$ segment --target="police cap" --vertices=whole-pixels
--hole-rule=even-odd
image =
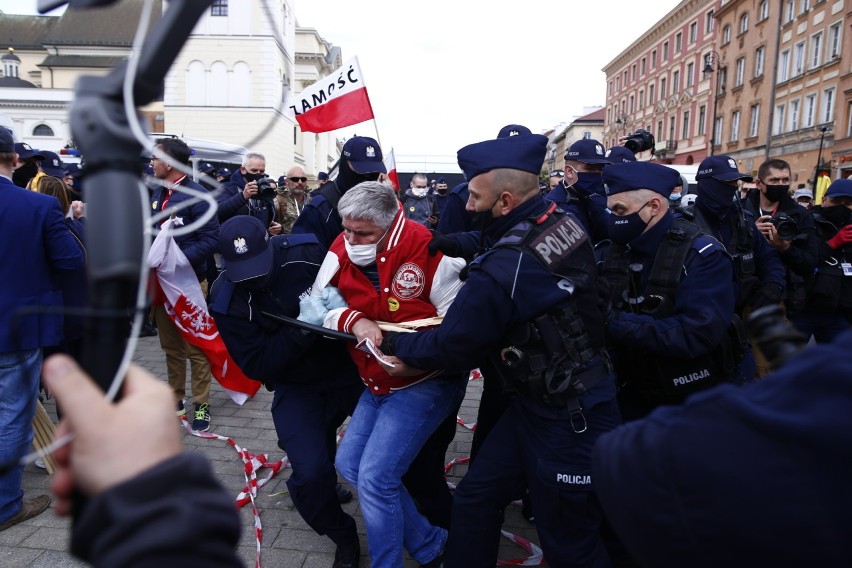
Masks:
[[[266,228],[262,222],[255,217],[247,215],[238,215],[226,221],[220,226],[218,241],[218,251],[226,261],[226,277],[233,282],[239,282],[268,274],[271,270],[273,265],[273,253],[267,242],[268,236]]]
[[[667,197],[671,194],[674,187],[681,181],[680,174],[673,169],[653,162],[636,162],[620,163],[614,164],[603,169],[602,178],[607,195],[613,195],[623,192],[644,189],[649,189]]]
[[[530,134],[488,140],[463,147],[458,152],[458,162],[467,180],[471,180],[476,176],[494,169],[504,168],[524,171],[539,175],[546,155],[548,140],[546,136],[535,134]]]

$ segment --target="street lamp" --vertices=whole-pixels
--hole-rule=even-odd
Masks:
[[[710,147],[709,154],[710,156],[714,155],[715,146],[717,142],[716,137],[717,105],[720,85],[721,72],[722,68],[720,64],[720,56],[715,50],[711,50],[707,55],[705,59],[705,64],[703,71],[705,78],[715,71],[716,75],[715,89],[713,95],[713,111],[711,127]]]

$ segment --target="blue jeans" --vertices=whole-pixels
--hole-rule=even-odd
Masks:
[[[373,568],[397,568],[403,565],[403,547],[420,565],[435,559],[442,551],[447,538],[446,530],[431,525],[418,511],[414,502],[401,483],[401,478],[426,441],[451,411],[459,405],[464,396],[467,380],[438,379],[430,379],[387,395],[373,395],[366,389],[361,396],[336,456],[336,466],[341,475],[357,489],[367,533],[368,544]]]
[[[30,447],[34,433],[32,424],[37,400],[42,358],[42,349],[29,350],[0,353],[0,442],[0,463],[14,462],[27,453]],[[4,522],[16,514],[22,507],[23,491],[21,487],[22,467],[17,465],[9,471],[0,475],[0,522]]]

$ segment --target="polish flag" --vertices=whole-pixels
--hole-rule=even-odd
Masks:
[[[385,156],[383,162],[387,171],[387,176],[393,185],[394,191],[399,191],[400,187],[399,179],[393,149],[391,149]]]
[[[298,123],[302,131],[318,133],[331,131],[360,123],[375,118],[356,56],[348,61],[340,68],[315,83],[298,94],[293,95],[289,94],[285,103],[285,114]]]

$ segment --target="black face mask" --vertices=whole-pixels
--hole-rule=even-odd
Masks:
[[[344,193],[356,185],[366,181],[377,181],[380,174],[379,172],[373,172],[364,174],[360,174],[352,170],[347,163],[342,161],[341,163],[339,172],[335,182],[339,190]]]
[[[787,195],[790,187],[788,183],[788,185],[765,185],[765,191],[764,196],[770,201],[774,203],[781,201],[784,196]]]
[[[844,227],[852,221],[852,211],[844,205],[833,205],[835,206],[822,207],[820,211],[821,215],[828,221],[834,225],[838,230]]]
[[[14,171],[12,179],[14,184],[22,188],[26,188],[27,184],[38,172],[38,166],[34,163],[28,163],[21,166]]]
[[[481,236],[485,234],[488,228],[493,224],[496,219],[493,214],[493,208],[499,201],[500,197],[498,196],[492,204],[491,207],[486,210],[477,212],[474,215],[474,224],[480,232]]]
[[[264,177],[265,174],[261,173],[250,173],[246,172],[246,173],[242,175],[246,182],[256,181],[263,177]]]
[[[697,198],[696,204],[702,211],[706,211],[716,216],[721,217],[727,213],[733,205],[734,196],[737,191],[737,187],[724,182],[711,178],[707,178],[698,181]]]

